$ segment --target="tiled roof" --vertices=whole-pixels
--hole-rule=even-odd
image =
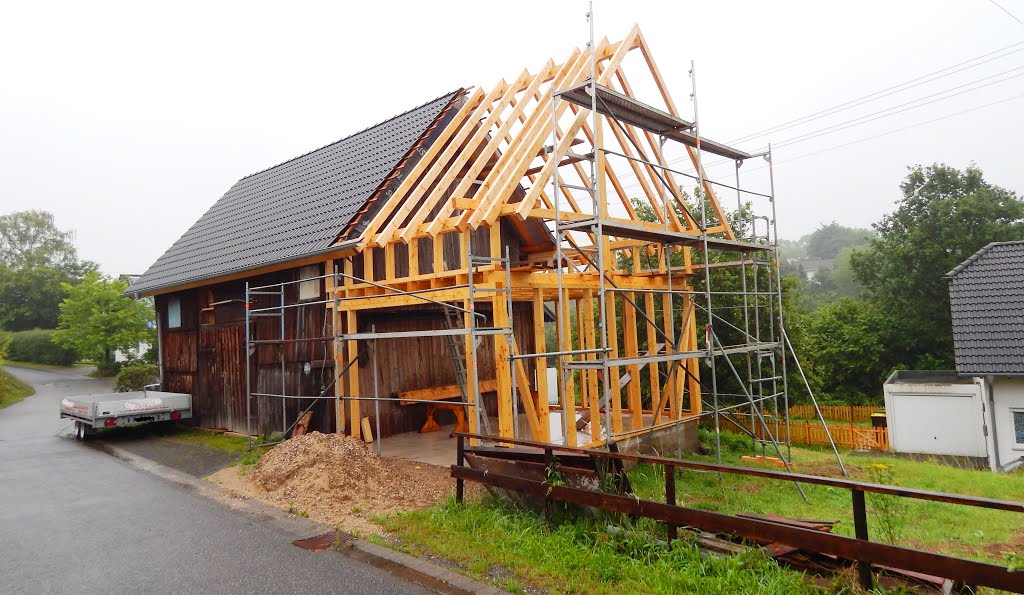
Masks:
[[[239,180],[130,287],[130,293],[141,293],[172,287],[301,257],[328,248],[342,230],[356,215],[442,112],[462,91],[445,95],[386,121],[326,146]]]
[[[958,373],[976,375],[989,374],[998,375],[1017,374],[1024,375],[1024,241],[990,243],[948,273],[956,365]]]

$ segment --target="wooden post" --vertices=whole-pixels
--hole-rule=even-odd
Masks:
[[[620,385],[620,368],[616,366],[610,366],[608,373],[609,378],[604,379],[604,390],[609,391],[610,401],[606,406],[611,407],[612,415],[612,425],[611,432],[617,434],[623,432],[622,421],[622,405]],[[607,345],[610,350],[608,357],[615,358],[619,357],[618,338],[618,331],[615,292],[608,291],[606,295],[606,321]]]
[[[471,404],[467,409],[468,425],[471,433],[478,434],[480,430],[477,418],[477,382],[478,376],[471,371],[477,370],[477,363],[472,345],[473,337],[468,333],[463,336],[465,358],[467,402]],[[473,323],[473,305],[468,299],[461,302],[465,311],[463,315],[463,328],[469,329]],[[473,439],[471,443],[476,446],[478,439]]]
[[[654,302],[654,294],[649,292],[644,294],[646,315],[648,320],[646,325],[647,335],[648,355],[654,355],[658,339],[654,322],[656,320]],[[652,407],[656,407],[661,400],[660,381],[659,364],[652,361],[649,365],[649,375]]]
[[[512,438],[514,434],[514,413],[512,407],[513,398],[511,386],[511,374],[509,357],[511,352],[508,339],[502,335],[494,335],[494,362],[496,375],[499,427],[499,436]],[[504,328],[509,326],[509,314],[505,294],[495,293],[492,300],[493,324],[495,328]]]
[[[350,436],[359,440],[360,435],[359,420],[361,419],[359,401],[352,399],[349,403],[349,414]],[[358,362],[348,368],[347,376],[348,382],[348,397],[360,397]],[[348,365],[351,360],[357,357],[358,351],[358,341],[350,340],[345,342],[343,367]],[[343,311],[345,315],[344,331],[348,333],[357,333],[357,315],[355,311]],[[371,251],[367,250],[364,253],[364,278],[372,278],[372,259],[365,256]],[[343,267],[345,274],[351,276],[353,266],[351,257],[345,259]],[[350,284],[354,284],[355,280],[347,279]],[[341,322],[341,312],[337,319]]]
[[[566,433],[565,439],[568,446],[577,446],[577,434],[575,426],[576,412],[576,393],[573,375],[571,369],[564,375],[565,381],[560,383],[560,390],[562,395],[563,409],[562,413],[565,421]],[[560,314],[563,318],[562,326],[565,330],[564,336],[559,337],[560,351],[567,351],[572,350],[572,340],[569,291],[565,289],[560,297]],[[559,356],[559,374],[562,378],[564,363],[569,360],[571,356]]]
[[[595,302],[592,289],[585,289],[584,294],[584,299],[578,302],[578,317],[582,322],[581,345],[583,349],[596,349],[594,312]],[[600,439],[601,425],[601,418],[599,408],[598,369],[586,368],[587,401],[590,411],[591,438],[594,442]],[[598,357],[594,354],[589,354],[584,358],[591,361],[596,361]]]
[[[865,494],[862,490],[852,489],[853,510],[855,537],[859,540],[869,541],[868,532]],[[859,582],[862,588],[869,592],[873,589],[873,578],[870,563],[861,561],[857,563]]]
[[[637,320],[635,307],[627,302],[634,302],[634,292],[624,293],[623,314],[623,325],[624,347],[626,357],[635,357],[639,356]],[[631,416],[631,429],[636,430],[642,428],[642,403],[640,381],[640,365],[633,364],[627,367],[627,372],[630,376],[630,381],[627,387],[628,404]]]
[[[550,440],[549,404],[548,400],[547,357],[538,357],[535,361],[537,396],[537,408],[542,442],[546,442]],[[543,290],[538,288],[534,290],[532,310],[534,326],[534,352],[541,354],[546,352],[546,340],[543,298]]]
[[[665,470],[665,484],[666,504],[672,506],[676,506],[675,467],[666,463]],[[678,538],[677,527],[675,524],[669,523],[666,525],[667,531],[667,539],[670,543]]]
[[[334,374],[336,378],[333,388],[333,392],[336,399],[340,397],[344,395],[344,387],[340,375],[341,371],[344,367],[342,352],[342,343],[335,339],[332,343],[332,352],[335,368]],[[327,300],[333,300],[338,289],[335,284],[334,269],[334,260],[330,259],[325,262],[325,275],[330,275],[325,278],[325,285]],[[335,407],[335,432],[343,435],[345,428],[345,418],[344,401],[336,400]],[[340,314],[335,308],[335,302],[324,305],[331,310],[331,333],[337,335],[341,328],[341,319]]]

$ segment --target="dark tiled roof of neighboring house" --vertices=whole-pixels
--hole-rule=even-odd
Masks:
[[[956,365],[958,373],[966,375],[1024,375],[1024,240],[1018,241],[990,243],[947,274],[950,296]]]

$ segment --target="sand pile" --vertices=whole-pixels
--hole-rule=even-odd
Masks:
[[[423,508],[438,502],[454,490],[454,482],[447,468],[402,460],[377,457],[362,441],[339,435],[314,432],[279,444],[264,455],[248,477],[239,475],[236,468],[229,468],[210,477],[239,495],[254,497],[298,514],[307,515],[315,520],[361,533],[375,533],[381,530],[367,519],[379,514]]]

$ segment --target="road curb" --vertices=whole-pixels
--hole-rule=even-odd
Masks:
[[[218,485],[161,464],[104,441],[94,440],[86,444],[132,466],[251,517],[256,521],[272,527],[294,540],[334,531],[333,528],[310,519],[290,514],[280,509],[250,498],[239,499]],[[506,592],[425,560],[358,538],[351,541],[351,547],[327,551],[357,559],[404,579],[439,593],[492,595],[506,594]]]

